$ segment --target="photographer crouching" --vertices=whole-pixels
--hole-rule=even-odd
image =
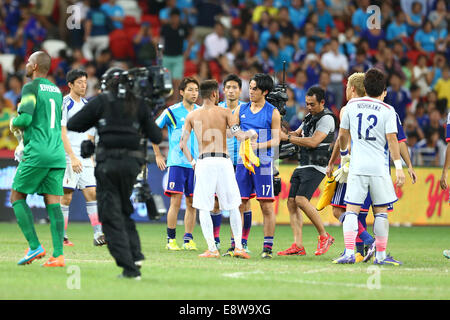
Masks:
[[[148,138],[152,143],[159,144],[162,140],[162,134],[158,126],[154,123],[149,106],[141,97],[135,94],[136,83],[128,77],[128,73],[118,68],[111,68],[102,76],[102,93],[88,102],[78,113],[71,118],[67,125],[68,130],[84,132],[94,126],[98,129],[99,140],[96,150],[96,159],[95,176],[97,180],[97,193],[99,218],[102,223],[107,245],[118,266],[123,268],[123,273],[118,277],[140,279],[141,274],[140,269],[144,256],[141,251],[140,239],[134,221],[130,217],[134,210],[130,199],[137,176],[146,162],[146,154],[141,142],[141,138]],[[88,156],[94,152],[94,145],[87,142],[82,145],[82,157]]]

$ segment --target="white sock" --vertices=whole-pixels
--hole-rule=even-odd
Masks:
[[[214,236],[212,219],[209,211],[199,209],[199,218],[202,231],[205,239],[208,245],[208,249],[211,251],[216,251],[217,249],[215,243]]]
[[[389,230],[389,225],[387,213],[378,213],[373,216],[375,216],[374,223],[373,227],[375,236],[376,251],[375,256],[378,261],[382,261],[387,257],[386,250],[388,238]]]
[[[229,209],[230,217],[230,224],[232,232],[234,237],[235,243],[235,247],[239,249],[242,249],[242,221],[240,212],[238,208],[230,210]]]
[[[61,204],[60,206],[63,214],[64,222],[64,237],[67,237],[67,230],[69,215],[69,206],[66,206]]]
[[[345,246],[345,255],[349,256],[353,254],[355,254],[355,241],[357,236],[358,230],[358,217],[356,213],[352,212],[346,212],[345,214],[345,218],[342,225],[343,225],[343,230]]]
[[[98,217],[97,201],[93,201],[89,202],[86,202],[86,210],[89,218],[94,231],[94,235],[100,233],[102,233],[102,229],[101,224]]]

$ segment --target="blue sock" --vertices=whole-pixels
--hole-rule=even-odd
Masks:
[[[247,242],[249,235],[252,223],[252,211],[248,211],[243,213],[243,226],[242,237],[242,241],[241,241],[243,245],[247,245]]]
[[[366,219],[368,214],[365,212],[358,214],[358,219],[361,224],[366,230],[360,233],[359,237],[364,243],[364,245],[371,245],[374,241],[374,239],[367,230],[367,224]]]
[[[216,243],[220,243],[220,238],[219,233],[220,235],[220,230],[222,219],[222,215],[221,213],[215,214],[211,213],[211,215],[213,226],[214,238]]]
[[[175,239],[176,237],[176,229],[167,228],[167,238],[169,242],[169,239]]]
[[[191,233],[185,233],[184,236],[184,243],[187,243],[191,240],[193,240],[193,237]]]
[[[273,237],[264,237],[264,243],[263,248],[266,249],[272,250],[273,242]]]

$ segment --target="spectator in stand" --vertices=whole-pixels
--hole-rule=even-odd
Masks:
[[[273,0],[264,0],[262,4],[255,7],[253,11],[252,20],[253,23],[257,23],[259,22],[261,18],[262,12],[268,12],[268,13],[272,18],[276,18],[276,17],[278,13],[278,8],[276,8],[273,4]]]
[[[422,16],[426,16],[427,12],[427,2],[429,2],[429,0],[400,0],[401,10],[401,11],[405,12],[405,15],[411,16],[413,13],[412,9],[415,2],[419,2],[421,5],[421,12]]]
[[[176,8],[171,10],[169,23],[165,24],[161,27],[160,36],[164,46],[163,55],[163,66],[171,72],[174,88],[178,88],[184,74],[184,61],[185,59],[183,49],[183,44],[185,40],[189,40],[190,36],[190,31],[187,26],[181,23],[180,14],[181,16],[180,9]],[[178,101],[178,90],[174,90],[174,98]]]
[[[292,0],[291,5],[288,7],[289,9],[290,20],[296,29],[299,29],[303,27],[306,21],[308,14],[308,7],[305,5],[304,0]]]
[[[423,4],[418,1],[413,2],[410,15],[406,15],[407,28],[408,34],[410,36],[414,34],[422,25],[424,16],[422,12],[422,8]]]
[[[380,40],[385,40],[386,36],[384,32],[380,27],[380,29],[376,28],[366,28],[361,32],[360,37],[367,40],[371,49],[375,49],[378,48],[378,43],[379,45]]]
[[[88,62],[85,67],[85,70],[87,74],[87,87],[86,91],[85,98],[89,100],[91,98],[97,95],[96,88],[97,88],[99,84],[99,80],[96,75],[96,67],[94,63],[92,62]]]
[[[441,114],[438,109],[432,109],[430,110],[429,111],[429,122],[427,126],[425,127],[424,131],[435,130],[438,132],[438,135],[441,140],[445,141],[446,137],[446,132]]]
[[[166,6],[159,11],[159,20],[162,25],[169,23],[170,18],[170,14],[172,10],[176,8],[177,6],[176,0],[166,0]],[[184,17],[183,14],[180,9],[180,18],[182,22]]]
[[[9,129],[10,120],[16,112],[16,108],[8,99],[4,98],[5,90],[4,82],[0,82],[0,149],[5,149],[14,150],[18,144],[17,140]]]
[[[306,92],[308,88],[306,87],[307,79],[306,73],[303,69],[299,68],[295,71],[295,83],[291,85],[291,87],[294,93],[294,97],[296,101],[300,106],[305,107],[306,107],[305,96],[306,98]]]
[[[269,29],[270,21],[271,23],[272,19],[267,11],[263,11],[261,14],[261,17],[258,23],[253,23],[253,28],[257,35],[258,36],[262,34],[262,32],[263,32]]]
[[[21,7],[21,14],[22,20],[21,22],[24,26],[24,36],[26,40],[33,43],[34,48],[39,48],[41,43],[43,42],[47,35],[47,31],[35,17],[31,12],[28,7]]]
[[[334,92],[330,90],[330,85],[331,83],[330,78],[330,74],[326,71],[321,71],[320,76],[318,84],[325,92],[325,107],[329,108],[331,110],[337,106],[335,97]]]
[[[399,40],[401,41],[408,36],[406,21],[405,13],[402,11],[397,11],[395,15],[395,20],[390,23],[387,28],[386,40],[390,41],[394,41]]]
[[[112,62],[112,58],[111,53],[109,49],[103,49],[98,56],[94,61],[96,68],[96,77],[100,80],[102,76],[111,66]]]
[[[390,1],[382,1],[381,4],[381,28],[386,31],[388,27],[391,22],[395,20],[395,15],[397,12],[401,12],[401,10],[396,10],[395,12],[392,6],[392,2]]]
[[[430,90],[430,86],[431,80],[429,74],[430,76],[430,71],[428,67],[427,66],[427,56],[422,54],[418,57],[417,62],[413,69],[413,77],[412,81],[416,83],[420,88],[421,92],[421,97],[425,97]]]
[[[283,121],[285,121],[290,124],[291,119],[293,119],[301,107],[300,105],[295,98],[295,95],[293,90],[291,87],[287,87],[288,100],[286,103],[286,114],[287,115],[283,116]]]
[[[272,59],[271,58],[271,52],[268,48],[264,48],[257,56],[256,62],[257,61],[261,66],[263,74],[264,73],[272,73],[274,69],[274,63]]]
[[[286,45],[286,39],[283,35],[279,40],[272,38],[270,39],[267,47],[271,54],[271,59],[274,63],[274,69],[275,73],[281,72],[283,68],[283,61],[286,61],[286,72],[289,67],[292,60],[293,51],[294,51],[293,47]]]
[[[406,53],[407,51],[404,47],[402,41],[398,40],[396,41],[394,41],[391,46],[393,51],[393,56],[394,54],[395,59],[401,63],[402,61],[402,59],[407,58]]]
[[[441,161],[440,160],[440,151],[441,145],[440,141],[442,141],[439,137],[439,132],[435,129],[430,129],[425,131],[425,139],[420,140],[414,147],[414,151],[415,159],[413,159],[416,165],[428,167],[433,166],[439,166]]]
[[[425,103],[421,101],[417,104],[416,109],[415,118],[417,122],[418,126],[422,132],[426,129],[425,128],[429,126],[430,118],[429,120],[429,115],[425,107]],[[424,134],[420,135],[420,139],[424,139]]]
[[[16,74],[14,74],[9,77],[8,81],[8,85],[7,87],[8,91],[4,94],[4,98],[8,100],[15,106],[18,104],[21,96],[21,92],[23,83],[22,79]]]
[[[430,79],[432,79],[430,85],[431,88],[434,88],[437,82],[441,77],[442,79],[442,70],[445,66],[446,65],[445,56],[444,54],[440,52],[436,52],[433,58],[433,64],[430,69]]]
[[[320,62],[320,58],[315,54],[308,54],[305,59],[304,66],[303,66],[307,75],[307,79],[306,87],[308,88],[318,83],[320,78],[320,76],[322,69]]]
[[[403,122],[406,116],[407,109],[407,105],[411,102],[408,92],[402,87],[402,80],[398,74],[393,73],[389,80],[389,86],[387,89],[387,94],[384,100],[389,105],[393,106],[399,117],[401,122]]]
[[[329,72],[330,78],[329,91],[331,91],[335,97],[335,104],[338,109],[342,108],[344,97],[343,98],[344,87],[343,82],[344,78],[347,74],[349,66],[347,57],[339,52],[339,43],[337,38],[332,38],[330,42],[330,51],[326,52],[321,59],[321,65],[325,71]]]
[[[368,29],[367,26],[367,21],[368,17],[372,14],[367,13],[367,9],[370,4],[370,0],[362,0],[358,1],[359,5],[358,4],[358,9],[353,13],[351,21],[352,26],[357,34],[359,34],[365,30]]]
[[[413,74],[414,63],[408,57],[404,57],[400,62],[403,74],[405,75],[405,79],[404,86],[405,88],[409,88],[412,86]]]
[[[153,65],[156,57],[156,47],[158,44],[156,39],[152,35],[152,31],[148,22],[141,23],[140,31],[135,35],[133,40],[134,50],[136,57],[137,63],[141,66],[148,66]]]
[[[373,66],[367,58],[367,55],[363,48],[358,48],[354,59],[351,60],[349,64],[349,75],[350,75],[356,72],[360,72],[364,73]]]
[[[327,6],[324,0],[317,0],[316,3],[316,11],[318,15],[318,19],[317,28],[318,26],[320,32],[325,33],[326,33],[328,28],[333,29],[331,28],[335,28],[335,25],[333,19],[331,15],[327,9]]]
[[[21,21],[20,2],[16,0],[4,0],[0,5],[2,6],[0,12],[0,16],[1,20],[4,20],[7,29],[10,35],[14,36],[18,30],[20,21]]]
[[[387,47],[380,52],[378,64],[377,62],[374,67],[378,68],[379,69],[384,72],[387,76],[387,80],[389,81],[390,77],[395,73],[400,76],[403,81],[405,78],[405,76],[402,70],[400,63],[396,60],[394,56],[391,48]]]
[[[114,0],[108,0],[108,2],[103,3],[101,6],[101,10],[103,10],[111,20],[113,25],[114,29],[123,29],[123,22],[125,15],[125,14],[124,10],[122,6],[116,3],[118,1]]]
[[[179,8],[181,12],[181,15],[183,23],[193,26],[197,24],[197,19],[196,10],[194,6],[194,4],[195,0],[177,0],[176,3],[177,8]]]
[[[109,18],[100,8],[101,4],[100,0],[90,0],[89,4],[90,8],[88,12],[84,25],[84,43],[82,47],[83,55],[90,61],[94,60],[99,54],[103,50],[109,48],[109,42],[110,22]]]
[[[194,28],[194,37],[199,43],[203,43],[206,36],[214,31],[215,22],[220,21],[220,18],[224,13],[221,5],[219,0],[195,0],[195,9],[197,13],[197,23]]]
[[[445,65],[442,69],[442,77],[438,80],[437,81],[434,87],[435,92],[436,91],[438,100],[439,99],[446,99],[447,101],[446,106],[447,104],[447,109],[450,113],[450,69],[449,65]]]
[[[422,100],[420,96],[420,89],[415,83],[411,84],[411,85],[409,89],[410,95],[410,102],[407,107],[407,114],[411,114],[415,115],[416,113],[417,107]]]
[[[353,60],[355,57],[357,49],[356,48],[356,43],[358,38],[355,34],[353,28],[347,28],[344,33],[338,34],[338,37],[340,45],[339,50],[342,54],[346,55],[349,60]],[[332,29],[334,30],[339,31],[336,29]]]
[[[226,53],[228,49],[228,41],[225,35],[225,27],[220,22],[216,22],[214,28],[214,32],[206,36],[204,41],[205,51],[204,56],[205,60],[211,60],[218,59],[222,55]]]
[[[307,51],[307,43],[310,39],[314,41],[314,51],[315,53],[319,53],[322,46],[322,42],[320,38],[317,36],[316,31],[313,24],[311,22],[307,22],[305,25],[304,30],[304,35],[300,37],[297,43],[297,47],[303,51],[303,52]]]
[[[281,36],[282,34],[279,30],[279,25],[277,21],[272,19],[269,25],[269,29],[262,32],[259,37],[258,40],[258,49],[261,50],[264,48],[266,48],[268,43],[269,39],[274,38],[278,40]]]
[[[450,20],[450,14],[448,10],[447,5],[445,0],[438,0],[436,3],[436,9],[430,12],[428,16],[428,20],[433,23],[433,28],[439,33],[444,30],[446,31],[448,27],[448,20]]]
[[[79,14],[73,14],[70,19],[74,19],[69,22],[76,26],[67,30],[68,34],[68,45],[72,48],[82,48],[84,41],[83,42],[84,34],[84,30],[83,26],[89,10],[89,0],[79,1],[74,3],[72,7],[72,12]]]
[[[419,29],[414,36],[414,41],[417,49],[422,52],[426,54],[427,54],[431,53],[435,51],[435,44],[438,39],[438,34],[434,29],[433,31],[433,26],[431,22],[427,20],[424,24],[423,29]]]
[[[282,34],[290,38],[292,38],[296,30],[290,20],[289,9],[286,7],[281,7],[278,13],[278,17],[279,29]]]

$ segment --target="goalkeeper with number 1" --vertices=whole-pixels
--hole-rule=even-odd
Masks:
[[[53,254],[43,267],[65,266],[63,251],[64,222],[60,204],[60,197],[64,194],[62,185],[65,168],[65,153],[61,137],[62,95],[58,87],[46,79],[51,63],[51,59],[49,55],[41,50],[30,55],[26,68],[26,76],[33,80],[23,87],[21,100],[18,110],[18,117],[11,119],[10,127],[16,136],[23,130],[23,152],[13,182],[11,196],[11,202],[18,224],[28,243],[29,247],[24,257],[17,264],[24,265],[29,264],[34,260],[44,257],[46,252],[40,243],[35,230],[32,213],[26,202],[27,195],[36,193],[44,196],[44,200],[50,221],[50,227],[53,244]]]

